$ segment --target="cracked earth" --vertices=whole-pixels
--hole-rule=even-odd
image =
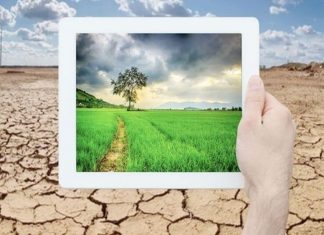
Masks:
[[[25,69],[23,73],[7,73],[3,67],[0,71],[0,205],[0,234],[161,234],[240,234],[246,217],[249,202],[243,190],[141,190],[71,190],[60,188],[58,184],[58,136],[57,69]],[[302,71],[290,71],[283,69],[274,69],[261,72],[266,88],[291,109],[297,126],[297,137],[295,142],[293,174],[290,197],[290,210],[286,234],[308,234],[317,235],[324,234],[324,91],[324,69],[315,75]]]

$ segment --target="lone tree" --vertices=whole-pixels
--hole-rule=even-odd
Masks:
[[[112,80],[110,84],[114,85],[113,92],[113,94],[121,95],[128,102],[128,106],[127,110],[129,111],[131,108],[131,102],[135,103],[138,99],[137,94],[137,90],[142,88],[146,86],[146,83],[148,78],[146,75],[139,71],[137,67],[131,67],[131,69],[126,69],[123,73],[119,73],[117,81]]]

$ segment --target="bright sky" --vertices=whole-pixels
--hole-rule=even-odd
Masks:
[[[119,73],[135,66],[148,77],[148,85],[138,93],[139,99],[135,107],[146,108],[183,108],[187,107],[204,108],[236,107],[241,106],[241,34],[235,34],[117,34],[79,34],[77,38],[77,87],[86,91],[113,104],[125,104],[125,100],[112,93],[113,87],[110,82],[117,79]]]
[[[62,17],[85,16],[253,16],[259,18],[261,30],[261,64],[269,66],[285,63],[289,60],[301,62],[322,61],[324,56],[324,0],[230,0],[225,1],[219,0],[186,0],[117,0],[113,1],[99,0],[0,0],[0,20],[4,28],[4,54],[3,63],[9,65],[57,65],[58,61],[57,54],[57,23]]]

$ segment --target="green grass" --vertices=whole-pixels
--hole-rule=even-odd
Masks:
[[[137,111],[129,112],[119,109],[102,109],[101,111],[90,109],[78,109],[77,114],[77,155],[78,159],[77,164],[81,161],[83,166],[93,166],[89,168],[77,168],[86,171],[92,171],[96,168],[95,164],[103,155],[107,151],[107,147],[111,142],[117,127],[117,115],[125,122],[127,138],[127,161],[125,171],[134,172],[161,172],[165,171],[174,172],[210,172],[217,171],[228,172],[238,171],[235,154],[235,143],[237,126],[241,116],[241,112],[225,111],[187,111],[163,110],[136,112]],[[87,143],[87,139],[91,139],[92,145],[87,147],[86,152],[83,145]],[[106,146],[106,148],[99,152],[97,146]],[[104,130],[105,136],[101,132],[96,133],[96,129]],[[101,123],[105,123],[105,127],[100,128]],[[80,127],[85,132],[78,132]],[[91,160],[91,164],[83,163]],[[83,139],[82,143],[78,141],[79,138]],[[78,157],[82,154],[82,160]],[[91,138],[88,134],[92,133]],[[110,136],[108,133],[111,129]],[[89,129],[93,131],[85,131]]]
[[[77,151],[77,172],[97,171],[98,162],[105,154],[109,148],[114,138],[115,134],[117,130],[117,116],[112,112],[107,109],[77,109],[77,137],[76,141]]]

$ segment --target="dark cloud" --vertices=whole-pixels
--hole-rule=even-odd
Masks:
[[[241,65],[241,36],[238,34],[232,35],[234,34],[134,34],[130,36],[135,40],[141,42],[141,46],[148,49],[146,50],[158,51],[163,55],[166,61],[165,61],[169,70],[184,73],[188,78],[190,77],[194,78],[205,75],[215,75],[221,73],[223,69],[228,67],[228,65]]]
[[[76,51],[76,56],[77,62],[84,62],[88,56],[89,53],[91,53],[91,48],[95,43],[91,34],[79,34],[77,37],[76,46],[77,50]]]
[[[108,84],[109,80],[104,78],[103,74],[108,74],[113,70],[113,65],[107,59],[110,55],[109,51],[100,48],[100,45],[97,44],[95,35],[87,34],[79,34],[77,38],[76,47],[76,54],[77,66],[76,68],[77,84],[87,84],[96,87],[100,87],[101,85]]]
[[[123,35],[113,34],[79,34],[77,38],[77,85],[86,84],[98,87],[110,81],[110,79],[116,79],[119,73],[133,66],[137,67],[149,77],[149,83],[161,82],[168,79],[171,73],[181,74],[186,79],[194,80],[202,77],[211,76],[216,77],[221,75],[224,70],[237,65],[241,66],[241,36],[238,34],[127,34]],[[103,77],[101,72],[104,72],[105,76]]]
[[[169,73],[164,63],[164,59],[158,56],[154,56],[151,52],[140,46],[130,36],[113,34],[107,35],[99,34],[79,34],[77,38],[77,51],[76,55],[77,63],[77,84],[90,84],[94,86],[99,86],[106,82],[110,82],[111,79],[116,79],[119,73],[133,66],[138,67],[140,71],[142,71],[150,78],[150,82],[156,80],[166,79],[168,77]],[[107,76],[105,79],[101,77],[99,71],[105,72]]]

